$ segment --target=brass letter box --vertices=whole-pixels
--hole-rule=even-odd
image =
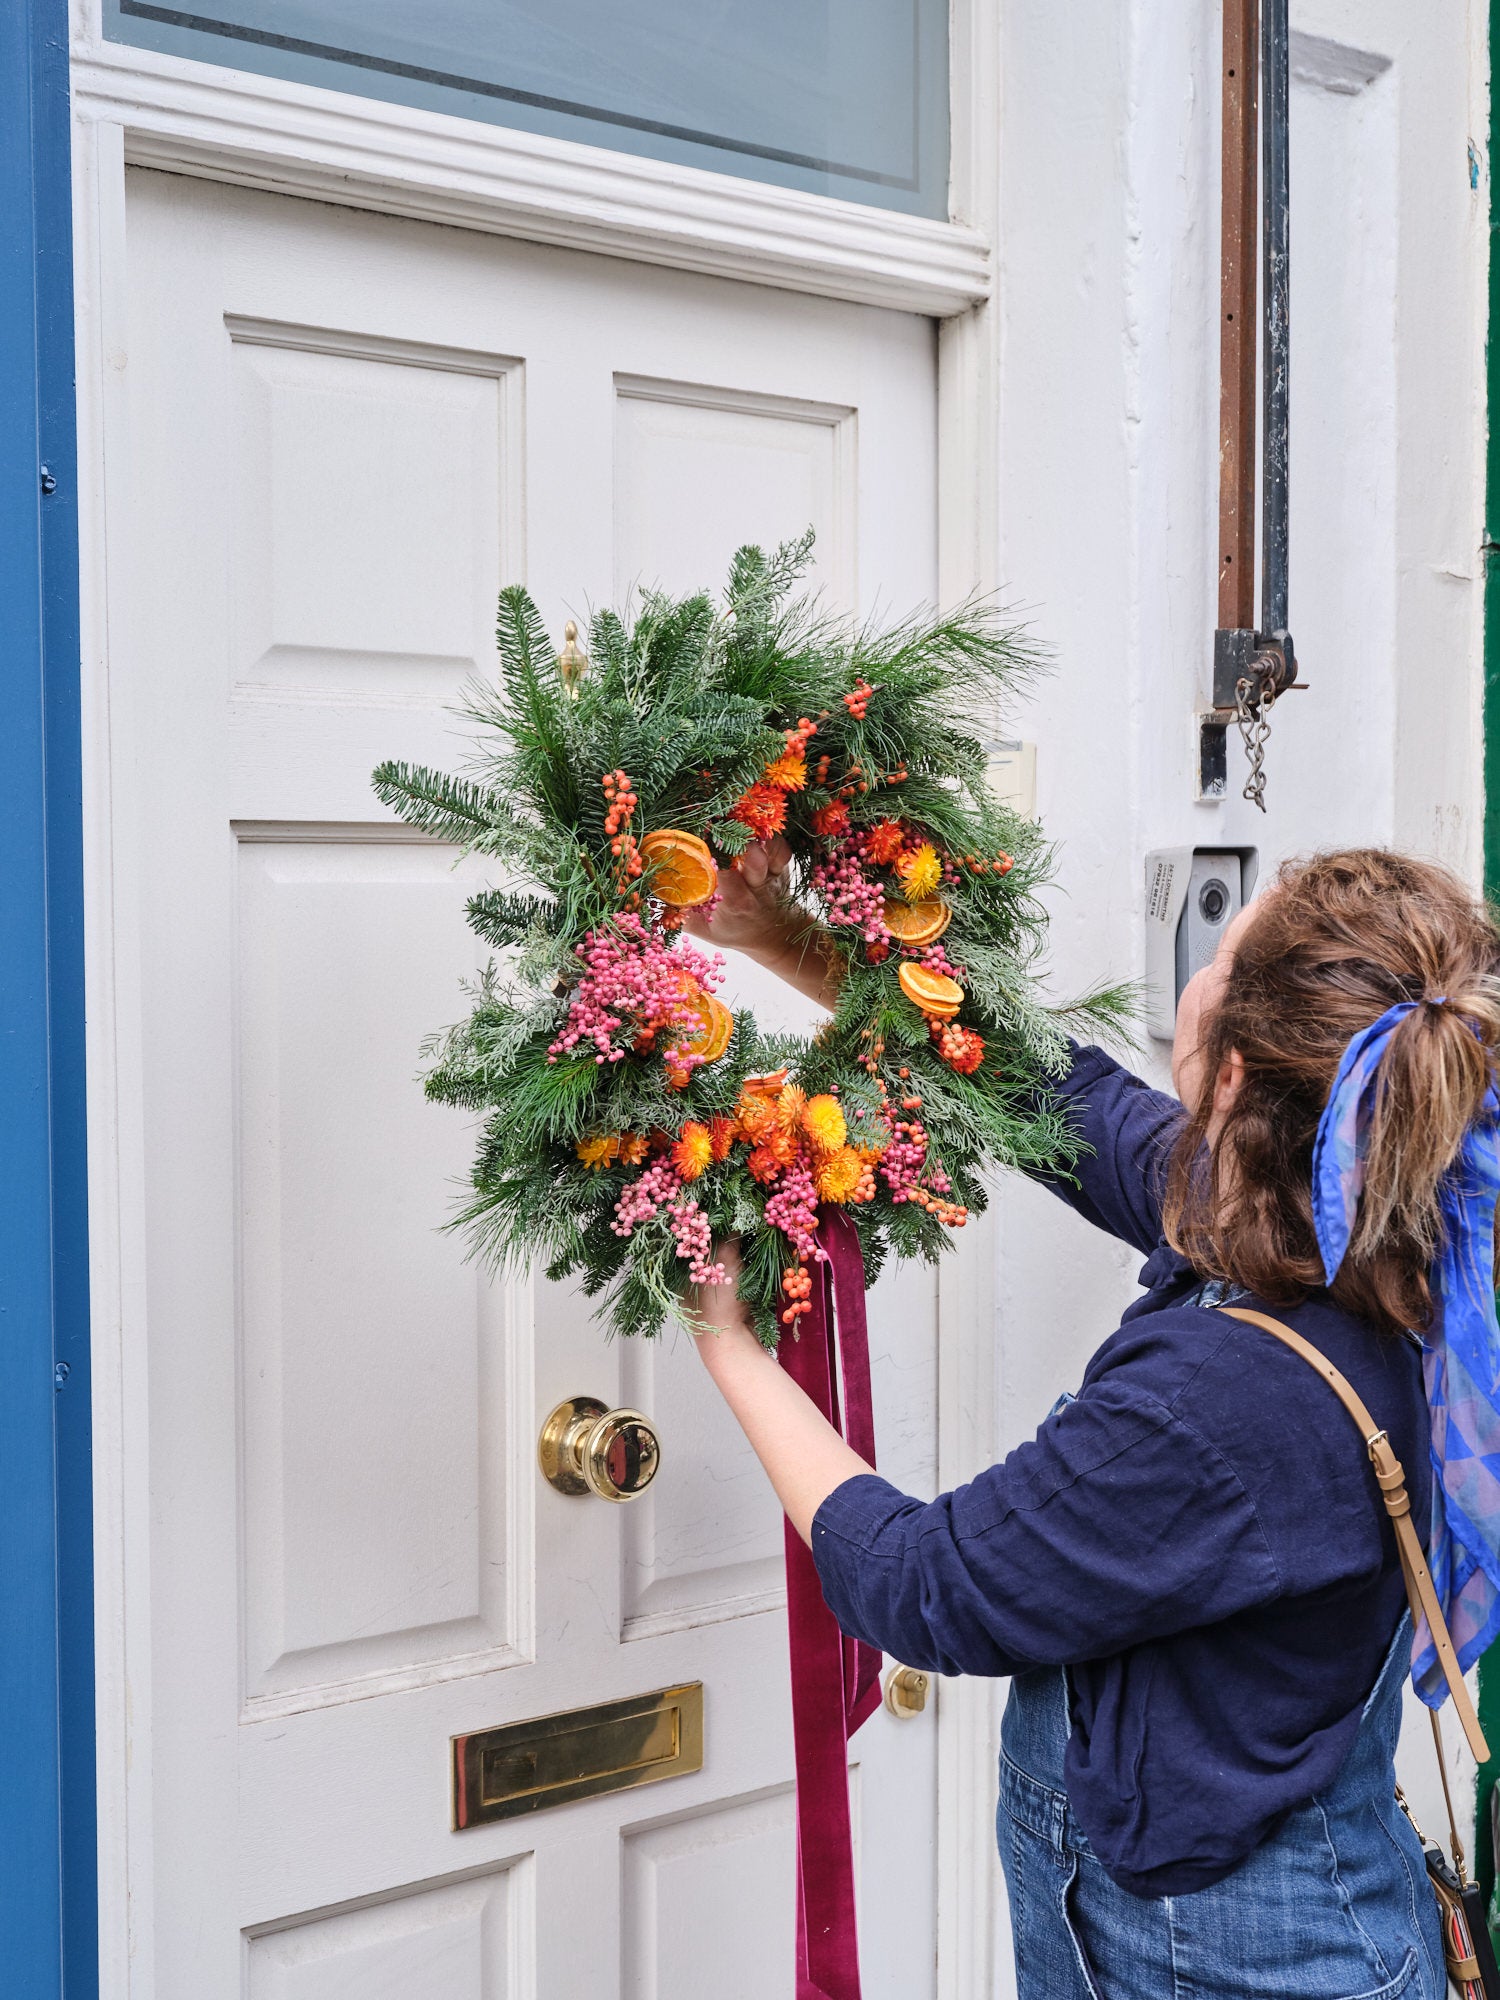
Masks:
[[[697,1682],[452,1738],[453,1826],[459,1830],[700,1770],[703,1762],[703,1685]]]

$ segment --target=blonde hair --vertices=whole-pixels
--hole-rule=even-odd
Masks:
[[[1398,1001],[1421,1002],[1396,1026],[1380,1066],[1360,1200],[1348,1250],[1332,1289],[1339,1303],[1387,1330],[1426,1327],[1433,1309],[1427,1276],[1442,1233],[1439,1189],[1496,1075],[1500,1054],[1500,932],[1490,911],[1448,869],[1383,850],[1355,848],[1285,865],[1263,894],[1239,941],[1223,994],[1202,1027],[1203,1089],[1175,1138],[1168,1168],[1163,1218],[1169,1239],[1201,1273],[1237,1284],[1272,1303],[1293,1303],[1324,1280],[1312,1219],[1311,1162],[1318,1123],[1349,1041]],[[1210,1148],[1207,1144],[1216,1075],[1233,1050],[1243,1061],[1245,1079]]]

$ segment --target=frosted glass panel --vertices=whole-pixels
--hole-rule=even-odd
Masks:
[[[105,0],[106,31],[112,38],[170,53],[919,214],[947,214],[947,0],[201,0],[190,9],[154,4],[154,0]]]

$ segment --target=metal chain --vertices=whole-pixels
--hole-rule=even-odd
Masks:
[[[1274,682],[1266,674],[1257,674],[1253,682],[1248,676],[1243,676],[1236,682],[1236,717],[1250,769],[1242,796],[1264,813],[1266,809],[1264,799],[1265,780],[1264,755],[1270,732],[1270,712],[1276,698]]]

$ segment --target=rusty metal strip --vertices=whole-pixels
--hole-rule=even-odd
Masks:
[[[1259,23],[1257,0],[1223,0],[1219,563],[1218,626],[1228,630],[1248,630],[1255,626],[1254,582],[1257,382],[1256,265],[1258,228],[1257,156]]]

